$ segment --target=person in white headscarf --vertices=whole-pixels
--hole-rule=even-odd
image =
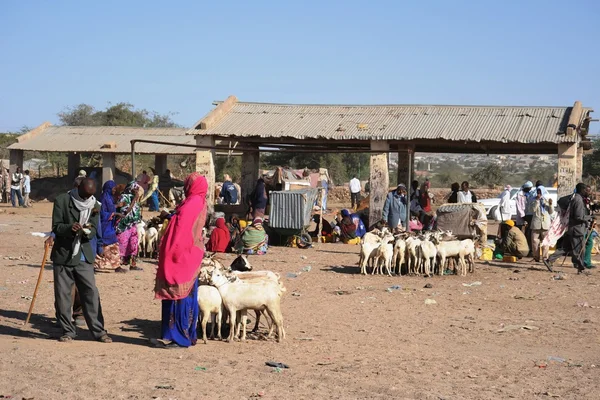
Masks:
[[[506,185],[503,191],[499,197],[500,199],[499,205],[499,209],[502,221],[511,219],[510,202],[511,192],[512,188],[510,185]]]

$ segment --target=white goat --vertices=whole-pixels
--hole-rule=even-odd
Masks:
[[[424,275],[431,276],[435,270],[437,251],[435,244],[431,241],[426,239],[421,241],[419,248],[419,255],[423,265]]]
[[[152,257],[152,254],[156,248],[158,244],[157,239],[158,241],[158,231],[155,227],[151,227],[146,230],[145,235],[145,241],[144,245],[145,249],[145,257]]]
[[[406,247],[408,254],[407,267],[408,265],[408,274],[419,275],[420,264],[419,259],[419,248],[422,241],[418,238],[412,236],[406,239]]]
[[[380,275],[382,272],[383,266],[385,266],[388,275],[391,276],[391,269],[393,254],[393,245],[394,237],[391,233],[387,232],[383,236],[380,244],[374,251],[373,259],[374,257],[372,276],[376,273],[377,270]]]
[[[207,343],[206,327],[209,317],[211,318],[211,340],[213,340],[215,336],[215,326],[217,329],[217,336],[220,341],[221,339],[221,324],[223,307],[221,295],[215,287],[206,285],[200,285],[198,288],[198,294],[197,298],[201,315],[202,338],[205,344]]]
[[[401,276],[401,268],[405,261],[406,245],[406,241],[401,238],[397,238],[394,243],[393,251],[392,266],[392,270],[395,270],[397,267],[397,274]]]
[[[443,272],[446,266],[446,262],[448,258],[454,257],[458,257],[459,259],[460,268],[462,268],[462,264],[464,261],[461,255],[463,252],[463,246],[462,242],[457,240],[451,241],[442,241],[438,243],[437,247],[438,251],[439,263],[439,275],[443,275]]]
[[[360,254],[359,265],[361,269],[361,274],[366,275],[366,271],[367,265],[371,262],[372,265],[372,259],[375,255],[375,251],[379,246],[381,242],[381,237],[377,234],[371,232],[367,232],[363,237],[361,241],[361,247]]]
[[[461,259],[461,268],[462,266],[461,275],[464,276],[467,274],[467,270],[466,261],[468,261],[469,265],[468,271],[473,274],[474,270],[475,248],[474,241],[470,239],[466,239],[461,241],[462,246]]]
[[[145,237],[146,233],[145,229],[146,223],[143,221],[141,221],[136,224],[137,235],[138,237],[138,256],[142,253],[144,249]]]
[[[223,301],[225,308],[229,311],[230,319],[230,334],[228,338],[229,343],[235,338],[237,311],[250,309],[257,310],[266,310],[277,329],[277,340],[278,342],[284,338],[285,334],[283,327],[283,317],[281,312],[280,301],[282,293],[278,284],[272,281],[264,280],[257,282],[244,282],[239,280],[232,282],[220,271],[216,269],[209,273],[211,285],[217,287]],[[246,340],[244,335],[241,340]]]

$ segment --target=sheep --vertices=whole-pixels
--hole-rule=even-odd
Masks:
[[[138,237],[138,256],[142,253],[144,249],[145,237],[146,233],[145,228],[146,225],[144,221],[141,221],[136,224],[137,235]]]
[[[146,230],[145,235],[145,241],[144,245],[145,249],[144,252],[146,257],[151,257],[158,244],[157,239],[158,241],[158,231],[155,227],[151,227]]]
[[[371,232],[367,232],[363,237],[361,241],[361,247],[360,254],[359,265],[361,269],[361,274],[366,275],[366,268],[369,263],[374,255],[374,251],[378,248],[380,243],[381,243],[381,239],[378,235]]]
[[[374,257],[372,274],[373,276],[377,270],[381,275],[382,271],[382,263],[386,269],[389,276],[391,276],[391,266],[393,255],[393,244],[390,243],[394,241],[394,237],[391,233],[387,232],[383,236],[380,245],[374,250],[373,259]]]
[[[234,341],[237,312],[248,309],[261,310],[266,310],[277,330],[277,343],[284,339],[283,318],[281,311],[280,301],[282,293],[278,284],[272,281],[264,280],[257,282],[244,282],[240,280],[232,282],[220,271],[216,269],[209,273],[210,284],[216,287],[221,295],[225,308],[229,311],[230,319],[230,333],[227,342]],[[245,340],[245,336],[242,336],[242,340]]]
[[[419,248],[419,254],[420,258],[423,263],[423,268],[425,276],[431,276],[435,270],[437,251],[435,244],[431,241],[426,239],[421,241]]]
[[[401,268],[405,261],[406,245],[406,241],[399,237],[394,241],[393,251],[392,266],[392,270],[397,269],[397,274],[401,276]]]
[[[471,239],[466,239],[461,241],[462,247],[463,247],[461,255],[462,257],[462,268],[461,275],[464,276],[467,274],[467,268],[465,260],[467,260],[469,264],[468,272],[473,273],[474,271],[475,247],[475,242]]]
[[[240,255],[232,262],[230,266],[230,270],[235,271],[251,271],[252,267],[249,262],[246,255]]]
[[[421,242],[420,238],[413,237],[409,237],[406,241],[406,246],[408,254],[408,258],[407,262],[408,272],[410,274],[419,275],[420,264],[419,259],[419,249]]]
[[[215,325],[217,328],[217,336],[220,341],[221,339],[221,325],[223,306],[221,296],[219,292],[215,287],[206,285],[200,285],[198,288],[198,294],[197,298],[201,315],[201,320],[202,338],[205,344],[207,343],[206,327],[209,317],[211,318],[211,340],[214,340],[215,334]]]
[[[437,244],[438,253],[439,261],[439,275],[443,275],[444,267],[445,269],[446,260],[450,257],[459,257],[459,265],[461,266],[464,261],[461,256],[463,248],[462,242],[457,240],[451,241],[442,241]]]

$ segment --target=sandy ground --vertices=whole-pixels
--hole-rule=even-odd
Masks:
[[[269,269],[280,273],[288,290],[282,304],[288,338],[281,343],[257,339],[233,343],[213,341],[187,349],[168,350],[150,347],[149,339],[159,337],[160,303],[152,298],[155,261],[144,262],[145,271],[138,273],[96,275],[107,327],[114,344],[96,343],[84,328],[75,342],[64,344],[54,340],[60,333],[54,325],[54,315],[51,265],[46,268],[30,326],[23,326],[43,255],[43,241],[28,234],[32,231],[49,231],[51,204],[38,204],[29,210],[0,207],[0,396],[31,399],[246,399],[260,396],[266,399],[531,399],[543,398],[600,399],[600,273],[594,270],[591,276],[577,276],[565,265],[566,280],[557,280],[540,264],[477,263],[476,273],[466,277],[448,276],[431,278],[364,276],[357,274],[358,246],[324,244],[308,250],[272,248],[268,255],[251,258],[256,269]],[[278,371],[264,365],[271,360],[288,364],[292,368]],[[435,299],[436,305],[425,305],[425,299]],[[463,286],[476,281],[483,283],[479,286]],[[512,330],[513,325],[533,328]],[[402,290],[385,290],[399,284]],[[312,270],[297,274],[310,264]],[[557,357],[565,361],[550,361],[548,357]]]

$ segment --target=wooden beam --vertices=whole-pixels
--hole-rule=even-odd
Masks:
[[[233,107],[238,101],[235,96],[231,95],[224,102],[220,104],[212,110],[203,118],[194,125],[195,130],[206,130],[211,128],[215,126]]]
[[[581,101],[575,101],[570,113],[568,121],[567,131],[567,135],[572,137],[577,134],[577,130],[580,126],[583,111]]]
[[[44,130],[53,125],[49,122],[44,122],[44,123],[24,134],[19,136],[18,137],[17,139],[19,143],[30,139],[38,135],[44,131]]]

